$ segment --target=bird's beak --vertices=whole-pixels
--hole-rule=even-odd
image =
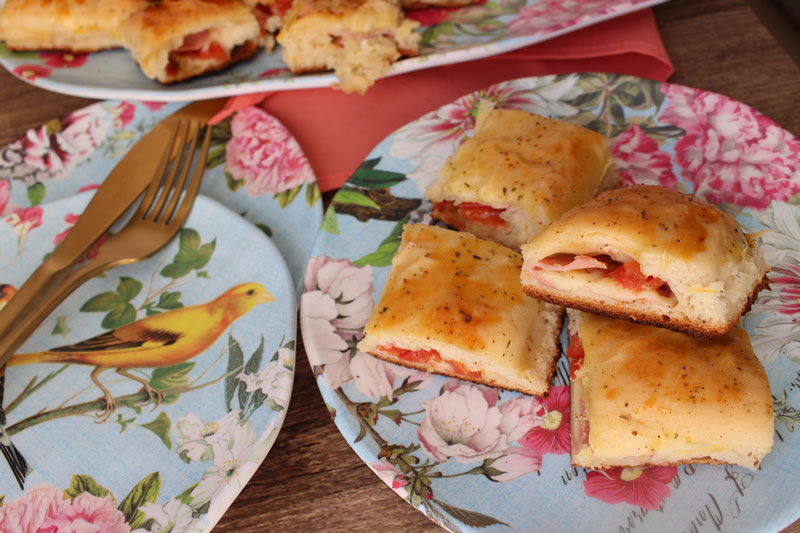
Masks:
[[[269,303],[275,301],[275,297],[269,292],[265,290],[263,293],[259,294],[256,301],[260,304],[261,303]]]

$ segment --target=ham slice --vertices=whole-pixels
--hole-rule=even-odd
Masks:
[[[602,256],[596,257],[585,255],[558,254],[543,259],[531,265],[534,270],[542,270],[560,272],[588,269],[607,269],[609,263],[613,261],[607,256]],[[602,261],[606,258],[609,258],[605,261]]]
[[[201,50],[209,43],[209,32],[206,30],[188,35],[184,39],[180,48],[173,51],[178,52],[192,52]]]

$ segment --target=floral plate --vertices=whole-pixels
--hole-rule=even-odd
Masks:
[[[116,50],[87,54],[75,54],[55,52],[33,52],[11,53],[0,40],[0,63],[12,74],[39,87],[56,92],[89,98],[133,99],[167,101],[187,101],[267,91],[296,89],[331,86],[336,80],[332,73],[293,75],[280,58],[280,48],[273,54],[262,51],[253,59],[216,74],[212,74],[187,82],[165,86],[146,78],[125,50]],[[506,52],[539,42],[606,20],[661,3],[668,0],[505,0],[488,2],[483,0],[480,5],[458,9],[449,8],[412,11],[409,16],[420,21],[422,38],[420,56],[402,60],[393,65],[390,75],[476,59]]]
[[[799,432],[800,417],[800,142],[760,113],[725,96],[681,86],[612,74],[576,74],[512,80],[465,96],[401,128],[380,143],[332,200],[306,272],[301,305],[301,329],[308,356],[339,430],[366,464],[404,499],[448,530],[518,531],[662,531],[673,530],[776,531],[800,517]],[[559,360],[552,390],[543,399],[423,373],[385,363],[354,348],[384,284],[405,222],[430,223],[430,207],[422,192],[435,178],[439,166],[473,130],[475,105],[483,97],[502,107],[522,109],[576,123],[609,135],[623,182],[653,184],[689,191],[720,205],[750,230],[768,229],[761,246],[772,267],[772,290],[762,292],[744,322],[771,382],[776,415],[774,448],[756,472],[724,464],[597,471],[573,468],[569,461],[569,374],[565,356]]]
[[[282,424],[293,387],[296,301],[292,278],[278,250],[260,230],[215,201],[200,195],[180,236],[148,261],[113,269],[87,282],[65,300],[11,359],[5,373],[4,402],[7,435],[32,468],[24,481],[24,493],[3,463],[0,478],[0,531],[102,531],[106,532],[151,531],[207,531],[216,523],[265,458]],[[88,192],[43,205],[34,224],[5,224],[0,227],[0,279],[17,287],[64,236],[92,196]],[[98,339],[109,350],[102,355],[108,362],[81,363],[80,354],[46,350],[91,338],[112,329],[116,340]],[[147,403],[143,383],[160,392],[161,400]],[[159,359],[158,367],[136,360],[150,352]],[[139,339],[149,343],[132,350],[124,345]],[[102,394],[107,390],[117,408],[108,408]]]
[[[22,349],[42,349],[70,343],[133,320],[208,301],[242,281],[259,281],[277,300],[257,306],[227,328],[217,342],[198,357],[167,367],[143,370],[153,387],[173,390],[155,411],[132,404],[120,407],[106,423],[94,424],[99,390],[84,365],[35,364],[11,368],[5,379],[5,394],[0,394],[12,440],[32,466],[23,494],[0,459],[0,529],[23,518],[18,513],[52,504],[59,517],[90,515],[106,522],[103,531],[156,530],[170,522],[203,531],[218,519],[265,456],[281,425],[293,383],[296,306],[304,270],[322,217],[321,195],[311,168],[293,137],[272,117],[256,107],[244,109],[214,127],[207,169],[192,217],[179,238],[148,262],[113,270],[87,284],[65,301]],[[136,140],[181,105],[112,101],[95,104],[29,131],[0,151],[0,293],[9,295],[73,225],[92,193]],[[136,392],[136,382],[107,372],[99,377],[114,394]],[[60,440],[44,449],[40,443],[55,435]],[[76,449],[92,451],[91,461],[77,454]],[[141,462],[141,448],[148,454],[146,465]],[[67,389],[74,382],[81,388]]]
[[[259,108],[247,107],[214,126],[207,168],[200,191],[240,214],[271,238],[282,254],[299,290],[302,283],[302,277],[322,216],[321,193],[310,165],[292,135],[279,121]],[[110,101],[92,105],[28,131],[16,141],[0,149],[0,215],[26,214],[24,209],[65,197],[97,186],[140,137],[183,105],[132,101]]]

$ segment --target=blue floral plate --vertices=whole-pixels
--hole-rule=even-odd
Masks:
[[[293,383],[297,301],[304,269],[322,218],[321,195],[311,168],[295,140],[279,122],[257,107],[246,108],[213,127],[213,140],[199,198],[184,229],[172,243],[146,262],[114,269],[88,282],[56,309],[18,353],[36,353],[72,343],[144,320],[164,319],[190,329],[195,320],[179,317],[194,305],[219,307],[220,302],[269,292],[251,307],[236,308],[216,329],[199,321],[195,327],[214,334],[165,366],[144,366],[114,374],[114,365],[94,376],[91,366],[40,355],[19,358],[6,372],[0,397],[11,441],[32,467],[22,491],[1,458],[0,464],[0,531],[77,527],[80,519],[105,531],[203,531],[212,528],[265,457],[282,425]],[[0,150],[0,306],[71,228],[95,189],[136,140],[181,105],[114,101],[97,103],[33,129]],[[147,399],[142,382],[163,393],[160,404],[140,405]],[[103,412],[105,388],[109,391],[117,410]],[[226,294],[245,282],[244,295]]]
[[[10,360],[5,373],[4,402],[7,435],[32,468],[21,488],[3,464],[0,488],[5,503],[0,509],[0,532],[19,525],[22,531],[56,530],[141,531],[207,531],[216,523],[265,458],[283,422],[293,383],[297,303],[291,276],[279,251],[261,231],[218,203],[200,195],[180,236],[148,261],[114,269],[85,283],[60,305]],[[17,287],[63,237],[92,195],[84,193],[43,205],[36,219],[0,226],[0,277],[5,284]],[[66,354],[51,349],[97,337],[88,344],[103,345],[103,352],[74,350]],[[158,392],[149,401],[143,385]]]
[[[0,64],[17,77],[44,89],[88,98],[133,99],[165,101],[187,101],[268,91],[298,89],[330,86],[337,80],[332,73],[293,75],[280,58],[280,47],[272,54],[262,51],[254,58],[225,70],[182,83],[164,86],[145,77],[126,50],[113,50],[87,54],[77,54],[54,52],[29,52],[11,53],[0,40]],[[510,51],[568,33],[596,23],[662,3],[667,0],[501,0],[458,9],[445,8],[410,11],[409,16],[420,21],[421,48],[419,57],[404,59],[394,64],[388,75],[398,74],[486,57]]]
[[[463,97],[406,125],[380,143],[332,200],[306,272],[301,305],[301,328],[310,363],[340,431],[364,462],[407,502],[447,529],[491,531],[776,531],[800,517],[800,430],[800,297],[800,142],[762,114],[725,96],[680,86],[612,74],[573,74],[512,80]],[[565,356],[560,359],[551,392],[543,399],[423,373],[380,361],[355,349],[385,282],[405,222],[430,223],[430,205],[422,196],[444,161],[472,131],[477,101],[491,98],[499,107],[521,109],[583,125],[609,136],[623,182],[653,184],[689,191],[718,204],[750,230],[768,229],[761,246],[772,267],[771,290],[761,293],[744,322],[772,386],[775,412],[775,446],[756,472],[723,464],[595,471],[573,468],[569,461],[569,371]]]

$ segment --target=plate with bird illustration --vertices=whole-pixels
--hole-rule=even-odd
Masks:
[[[6,459],[0,466],[0,532],[16,525],[26,531],[71,528],[80,520],[100,531],[156,530],[207,531],[217,522],[269,452],[282,425],[290,397],[294,374],[296,323],[296,293],[293,279],[279,249],[260,229],[217,202],[201,194],[180,234],[156,255],[140,263],[114,268],[88,281],[62,303],[11,358],[1,381],[3,421],[0,448]],[[7,299],[63,237],[91,198],[90,191],[10,214],[0,226],[0,290]]]
[[[378,144],[332,200],[306,272],[300,310],[303,341],[320,390],[340,432],[363,461],[398,495],[438,524],[451,531],[778,531],[800,517],[800,452],[800,290],[800,141],[758,111],[724,96],[706,91],[617,74],[585,73],[520,79],[501,83],[464,96],[400,128]],[[407,223],[432,224],[432,206],[423,194],[447,159],[473,134],[478,105],[488,99],[500,108],[522,110],[583,126],[606,135],[623,184],[647,184],[689,192],[720,206],[750,232],[761,231],[760,247],[771,268],[771,289],[762,291],[742,321],[769,379],[775,416],[773,448],[756,471],[729,465],[652,466],[595,470],[575,468],[570,463],[570,371],[567,356],[559,358],[549,394],[538,397],[431,374],[382,361],[357,349],[370,315],[387,311],[388,307],[377,307]],[[429,263],[399,264],[424,280]],[[399,315],[413,306],[394,306],[391,327],[405,328]],[[529,155],[510,147],[506,159],[511,167]],[[440,356],[435,350],[404,352],[410,359]],[[442,302],[444,322],[462,333],[468,330],[447,321],[447,304]],[[424,317],[433,312],[423,298],[417,304]],[[458,279],[476,278],[462,269]],[[567,332],[561,332],[562,348],[567,347]],[[468,313],[463,320],[477,327]],[[473,285],[486,285],[485,276]]]

